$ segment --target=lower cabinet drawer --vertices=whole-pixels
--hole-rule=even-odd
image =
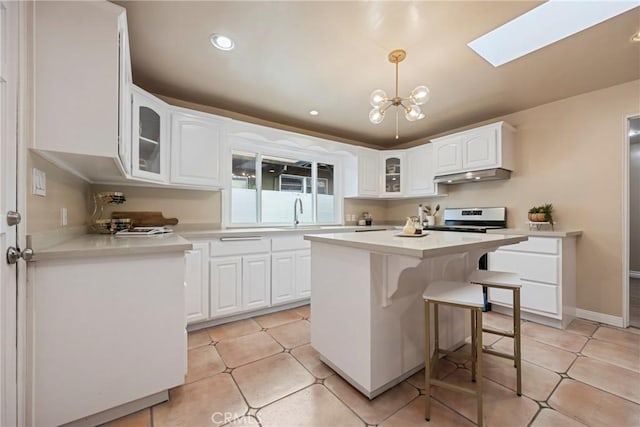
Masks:
[[[558,314],[558,287],[554,285],[550,285],[537,283],[528,282],[522,279],[521,298],[521,308],[534,310],[554,314]],[[489,300],[494,303],[511,307],[513,299],[511,291],[501,289],[489,288]]]
[[[225,237],[211,242],[211,257],[217,257],[235,255],[242,255],[256,253],[268,253],[271,249],[271,239],[260,237]]]
[[[559,250],[561,239],[557,238],[537,237],[529,237],[528,240],[512,245],[504,246],[502,249],[510,251],[539,253],[554,254],[559,254]]]
[[[519,274],[521,279],[551,284],[555,285],[559,283],[560,260],[558,256],[554,255],[527,253],[498,250],[488,255],[488,270],[511,272]]]

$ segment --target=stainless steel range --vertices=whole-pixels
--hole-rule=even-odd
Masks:
[[[466,232],[485,233],[489,229],[497,229],[506,227],[506,207],[490,207],[488,208],[445,208],[443,216],[444,222],[442,225],[427,226],[423,228],[429,230],[451,231]]]
[[[485,233],[490,229],[495,229],[506,228],[507,221],[506,212],[506,207],[490,207],[488,208],[445,208],[443,216],[445,222],[441,225],[429,226],[423,228],[428,230],[451,231],[464,232]],[[491,305],[488,301],[487,294],[487,288],[483,287],[484,306],[483,311],[491,311]],[[488,261],[486,253],[479,259],[478,268],[482,270],[486,270]]]

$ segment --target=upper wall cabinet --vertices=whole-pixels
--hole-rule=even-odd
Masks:
[[[380,183],[380,161],[378,151],[363,148],[358,151],[358,196],[371,196],[376,197],[379,195]]]
[[[381,197],[401,197],[403,194],[405,177],[404,168],[404,151],[384,151],[380,153],[382,169],[382,178]]]
[[[171,183],[217,188],[222,188],[224,174],[221,160],[223,156],[224,144],[226,140],[226,124],[231,119],[205,114],[199,114],[189,110],[177,108],[172,108],[171,119]]]
[[[34,2],[34,70],[34,138],[32,147],[54,163],[73,172],[89,181],[121,179],[124,168],[120,161],[119,142],[125,143],[129,138],[122,138],[128,116],[120,109],[130,74],[130,64],[126,34],[126,20],[125,9],[110,2]]]
[[[407,149],[405,154],[406,164],[406,178],[405,195],[408,197],[431,196],[438,195],[438,184],[434,183],[434,172],[433,149],[433,144],[426,144],[412,148]]]
[[[515,129],[504,121],[438,138],[432,140],[434,153],[435,175],[448,174],[494,168],[501,168],[513,171],[514,158],[513,147]]]
[[[169,142],[167,124],[168,107],[166,103],[138,88],[132,86],[132,176],[156,182],[168,182],[169,174],[168,164]]]

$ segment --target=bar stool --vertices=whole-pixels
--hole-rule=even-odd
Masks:
[[[483,419],[482,386],[482,318],[483,299],[482,290],[480,286],[463,282],[443,281],[435,281],[428,286],[423,295],[425,302],[425,389],[427,394],[425,404],[425,419],[429,422],[431,414],[430,389],[431,384],[455,391],[463,392],[475,396],[477,401],[477,425],[482,427]],[[454,352],[439,348],[439,329],[438,308],[439,304],[468,309],[471,315],[471,354],[461,356],[472,361],[472,381],[476,382],[476,388],[468,388],[455,385],[432,377],[436,371],[438,359],[441,354],[452,355]],[[434,355],[431,354],[431,326],[430,307],[433,303],[434,323]],[[456,352],[455,357],[461,357]]]
[[[475,270],[469,277],[469,282],[491,288],[503,289],[512,291],[513,301],[513,330],[510,332],[501,331],[489,328],[483,328],[483,331],[492,334],[513,338],[514,345],[513,354],[500,352],[490,349],[482,349],[485,353],[513,360],[516,371],[517,380],[516,387],[517,395],[521,397],[521,344],[520,321],[520,296],[521,284],[519,275],[514,273],[482,270]]]

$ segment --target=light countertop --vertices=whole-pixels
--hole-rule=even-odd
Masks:
[[[43,249],[34,248],[34,255],[31,261],[37,261],[57,259],[71,259],[108,256],[119,256],[160,253],[183,251],[192,249],[192,244],[180,235],[173,233],[149,236],[116,236],[100,234],[84,234]]]
[[[427,235],[422,237],[409,237],[401,235],[401,230],[388,230],[372,233],[358,233],[354,232],[319,234],[307,234],[304,238],[312,242],[317,242],[357,248],[379,253],[402,255],[420,258],[424,258],[461,253],[466,251],[487,249],[492,250],[497,247],[521,242],[528,239],[526,235],[508,234],[492,234],[443,231],[429,231]]]
[[[377,231],[392,228],[391,226],[378,225],[368,226],[330,225],[322,226],[274,227],[234,228],[225,229],[190,226],[182,228],[178,226],[175,227],[175,232],[188,239],[193,238],[210,238],[231,237],[262,236],[271,235],[304,234],[311,233],[315,234],[324,233],[337,233],[353,231]]]
[[[487,234],[503,234],[512,235],[516,234],[521,235],[525,235],[531,237],[559,237],[557,238],[575,237],[580,236],[583,232],[579,230],[531,230],[524,228],[521,229],[517,228],[509,229],[505,229],[487,230]]]

